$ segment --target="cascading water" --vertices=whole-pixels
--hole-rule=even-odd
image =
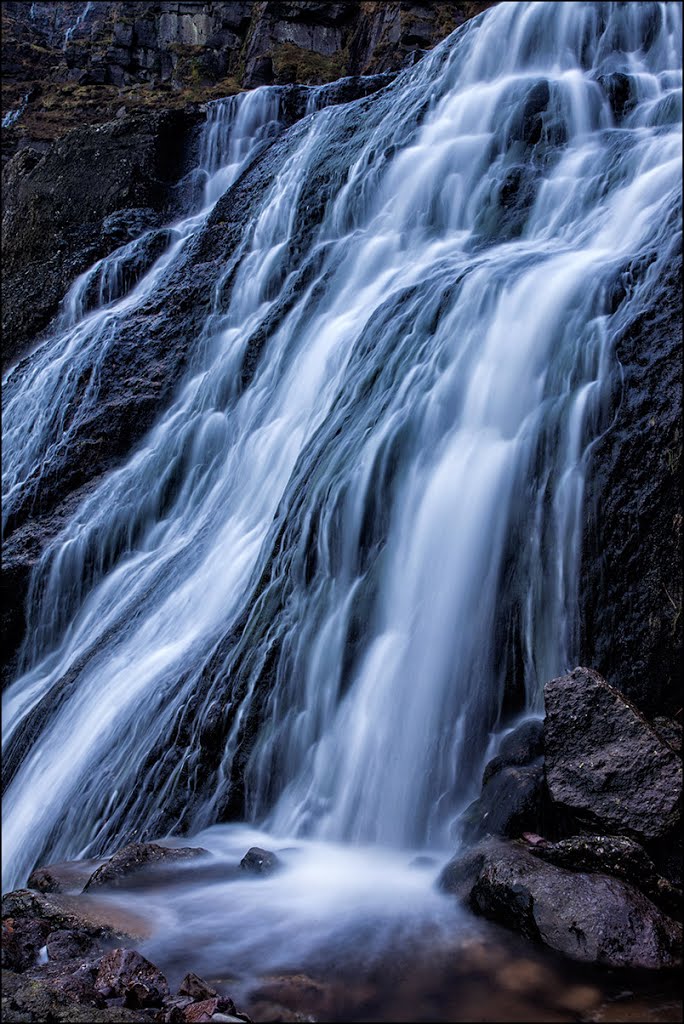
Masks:
[[[492,731],[503,726],[513,690],[519,712],[538,713],[542,682],[573,664],[577,650],[577,588],[584,482],[592,441],[607,424],[603,386],[613,361],[612,340],[636,309],[646,307],[679,228],[681,161],[681,8],[676,4],[509,3],[469,23],[371,100],[309,112],[280,151],[269,186],[255,201],[249,228],[219,279],[195,361],[171,406],[125,464],[98,483],[47,550],[33,574],[21,673],[5,695],[4,741],[14,760],[4,805],[3,885],[20,883],[36,862],[101,852],[135,834],[202,829],[237,809],[279,834],[402,846],[444,845],[472,788]],[[230,113],[224,126],[209,118],[204,137],[205,207],[171,229],[172,244],[128,291],[112,268],[130,253],[110,256],[75,284],[57,330],[5,384],[5,515],[64,444],[98,393],[98,368],[122,318],[168,274],[181,249],[202,234],[213,206],[270,139],[278,114],[267,88],[211,109]],[[76,383],[87,369],[93,383],[77,398]]]

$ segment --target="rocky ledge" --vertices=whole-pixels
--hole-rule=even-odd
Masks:
[[[580,668],[545,685],[545,721],[526,721],[503,739],[498,755],[485,768],[481,794],[464,814],[464,840],[476,843],[445,865],[438,883],[442,889],[455,895],[475,913],[573,959],[615,968],[645,969],[674,968],[681,964],[682,917],[680,817],[682,785],[681,724],[660,717],[652,723],[594,670]]]
[[[201,848],[171,848],[152,843],[130,844],[105,861],[57,864],[35,870],[29,879],[29,888],[7,894],[2,901],[2,1019],[11,1022],[42,1022],[46,1021],[103,1022],[131,1021],[176,1024],[229,1021],[249,1022],[250,1017],[236,1009],[234,1002],[193,973],[187,974],[174,995],[163,973],[134,947],[148,936],[147,922],[112,905],[92,899],[97,892],[142,881],[149,884],[153,872],[157,883],[184,862],[210,856]]]

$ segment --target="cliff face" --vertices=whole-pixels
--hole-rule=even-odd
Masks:
[[[103,221],[117,210],[139,208],[169,213],[174,200],[169,187],[182,176],[203,101],[264,84],[322,84],[346,76],[395,71],[449,34],[459,24],[492,5],[488,2],[344,2],[235,0],[221,3],[168,2],[28,3],[9,2],[2,5],[3,53],[3,336],[3,363],[15,361],[56,313],[59,301],[76,276],[112,248]],[[106,131],[88,127],[110,124]]]
[[[265,84],[320,84],[345,76],[395,70],[441,40],[465,20],[492,6],[492,2],[460,2],[417,0],[319,2],[315,0],[235,0],[231,2],[192,2],[4,3],[2,13],[4,72],[2,112],[12,123],[3,148],[11,152],[24,137],[51,139],[71,126],[97,122],[140,107],[179,106]]]

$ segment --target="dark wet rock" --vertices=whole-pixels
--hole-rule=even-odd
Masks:
[[[212,998],[217,996],[217,992],[203,979],[193,972],[189,972],[185,976],[180,984],[178,991],[179,995],[189,997],[195,1001],[199,1001]]]
[[[2,968],[21,972],[34,965],[37,961],[40,949],[44,946],[50,927],[48,922],[30,917],[18,916],[10,916],[2,920]]]
[[[582,835],[554,842],[535,837],[538,841],[528,844],[531,853],[548,862],[571,871],[604,873],[620,879],[633,885],[670,916],[678,920],[682,918],[682,890],[659,874],[651,858],[637,842],[623,837]]]
[[[164,976],[157,967],[135,950],[118,948],[106,954],[100,962],[94,988],[106,998],[123,996],[125,1005],[132,1008],[160,1006],[169,993],[168,985]]]
[[[254,874],[266,875],[274,872],[281,867],[281,862],[275,853],[256,847],[252,847],[241,860],[240,864],[243,871]]]
[[[201,117],[179,111],[139,113],[96,128],[79,127],[41,154],[23,148],[3,168],[3,353],[4,365],[15,363],[55,314],[63,296],[77,275],[117,246],[112,237],[112,214],[125,210],[131,228],[131,210],[149,210],[168,219],[181,197],[173,187],[188,169],[192,153],[190,141]]]
[[[679,820],[682,782],[682,761],[668,744],[664,742],[635,707],[593,670],[578,668],[567,675],[551,681],[545,685],[545,758],[546,780],[551,799],[560,810],[595,828],[629,836],[641,841],[654,840],[670,832]]]
[[[501,742],[497,755],[488,762],[483,773],[483,786],[501,768],[512,765],[527,765],[543,755],[544,748],[543,739],[544,726],[541,720],[534,719],[522,723],[506,736]]]
[[[456,858],[446,866],[438,882],[442,889],[455,895],[475,912],[536,942],[540,942],[573,959],[612,967],[654,969],[678,966],[681,960],[681,927],[661,911],[633,886],[607,875],[568,871],[544,862],[517,842],[505,843],[499,840],[488,840],[461,858]]]
[[[543,764],[523,766],[508,766],[501,768],[487,781],[477,802],[476,834],[481,835],[487,834],[514,837],[527,830],[540,830],[547,815],[546,810],[547,800]]]
[[[634,81],[631,77],[621,72],[613,72],[612,74],[600,76],[597,81],[606,94],[615,120],[618,125],[636,104],[637,95]]]
[[[2,1020],[8,1024],[45,1024],[49,1022],[60,1022],[78,1024],[103,1024],[119,1022],[140,1022],[149,1021],[150,1017],[135,1011],[121,1007],[102,1008],[91,1004],[82,1005],[47,981],[31,979],[7,970],[2,970]]]
[[[90,952],[95,944],[92,934],[84,930],[72,929],[59,929],[49,933],[46,942],[48,960],[69,960]]]
[[[78,892],[82,891],[84,885],[96,869],[102,862],[102,858],[87,860],[62,862],[37,868],[30,874],[26,887],[44,893],[59,893]]]
[[[80,1005],[101,1008],[107,1008],[107,1002],[94,986],[94,979],[96,972],[92,970],[92,977],[85,976],[82,972],[76,971],[52,978],[49,982],[52,988],[73,1000]]]
[[[666,741],[671,747],[681,755],[682,753],[682,724],[674,719],[668,718],[664,716],[656,716],[653,720],[652,724],[654,729],[662,739]]]
[[[682,441],[682,371],[681,236],[675,227],[675,241],[647,309],[639,306],[616,338],[604,420],[605,428],[592,446],[587,475],[580,589],[580,662],[594,667],[624,694],[646,715],[676,715],[681,708],[682,616],[682,507],[681,503]],[[654,253],[634,259],[622,274],[628,291],[638,287],[654,258]]]
[[[84,892],[103,887],[120,887],[128,884],[132,876],[145,869],[157,865],[166,865],[189,860],[208,855],[208,851],[201,848],[174,848],[164,847],[154,843],[132,843],[121,849],[91,875],[84,887]]]
[[[59,894],[42,894],[29,890],[16,890],[2,896],[2,920],[8,922],[27,919],[38,924],[47,937],[50,933],[63,930],[85,933],[95,940],[112,941],[119,939],[137,939],[146,937],[146,931],[139,920],[132,915],[121,911],[116,907],[99,905],[86,898]]]
[[[150,207],[142,208],[127,208],[116,210],[104,219],[102,225],[103,236],[111,243],[112,249],[140,237],[145,231],[160,226],[160,212]]]

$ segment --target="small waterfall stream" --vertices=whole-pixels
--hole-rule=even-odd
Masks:
[[[678,229],[681,204],[681,7],[673,3],[506,3],[471,21],[370,100],[316,109],[315,95],[252,208],[249,229],[218,276],[197,354],[172,403],[140,445],[86,497],[34,569],[20,675],[4,695],[3,742],[16,761],[4,801],[3,888],[20,884],[37,862],[100,853],[132,836],[194,833],[239,812],[278,836],[413,849],[453,845],[460,809],[471,799],[492,734],[516,713],[539,714],[542,683],[575,663],[578,646],[577,597],[585,478],[593,440],[610,425],[604,386],[614,360],[612,340],[635,309],[646,307]],[[209,105],[197,175],[204,183],[204,203],[164,231],[159,253],[142,275],[127,272],[151,231],[101,260],[73,285],[53,334],[4,382],[4,517],[8,517],[31,479],[44,473],[98,399],[103,361],[121,323],[166,279],[279,129],[279,90],[264,88]]]

